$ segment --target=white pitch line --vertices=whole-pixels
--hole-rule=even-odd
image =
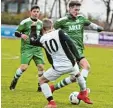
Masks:
[[[2,57],[0,58],[5,59],[19,59],[19,56],[13,56],[10,54],[6,53],[2,53]]]
[[[19,59],[19,56],[15,56],[13,57],[4,57],[1,59]]]

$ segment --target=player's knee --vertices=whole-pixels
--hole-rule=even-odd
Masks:
[[[75,78],[79,77],[81,75],[80,72],[79,73],[75,75]]]
[[[22,64],[20,67],[20,69],[24,72],[28,67],[28,65],[26,64]]]
[[[90,70],[90,64],[87,62],[81,62],[80,65],[82,68],[83,69]]]
[[[44,71],[44,65],[42,64],[38,64],[37,66],[39,71]]]
[[[87,65],[87,70],[90,70],[90,64]]]
[[[90,66],[87,62],[87,65],[86,63],[83,69],[90,70]]]
[[[70,78],[72,82],[76,82],[76,78],[80,76],[80,73],[76,74],[78,75],[72,75]]]
[[[39,82],[40,84],[47,83],[48,83],[48,81],[44,76],[40,76],[42,77],[39,77]]]
[[[39,83],[42,84],[43,82],[42,78],[40,76],[39,78]]]
[[[70,78],[71,82],[76,82],[76,78],[73,74]]]

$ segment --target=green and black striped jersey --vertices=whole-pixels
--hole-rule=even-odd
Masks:
[[[83,38],[84,26],[89,26],[91,22],[83,16],[81,15],[79,15],[75,17],[73,17],[69,14],[64,17],[59,19],[55,22],[54,27],[55,29],[59,29],[60,28],[61,29],[69,35],[67,36],[70,36],[73,40],[77,47],[81,49],[84,49]]]
[[[22,21],[21,22],[16,31],[17,32],[24,34],[25,34],[29,37],[31,33],[31,26],[34,22],[30,17],[26,19],[25,19]],[[29,38],[26,40],[25,40],[21,38],[21,47],[22,49],[26,49],[27,48],[28,49],[33,47],[35,46],[30,45],[30,39]],[[38,37],[40,34],[40,32],[42,28],[42,21],[38,20],[36,22],[35,20],[36,26],[36,33]]]

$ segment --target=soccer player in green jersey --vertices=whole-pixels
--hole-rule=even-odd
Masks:
[[[70,37],[74,42],[77,48],[79,53],[80,59],[78,62],[80,67],[82,68],[81,73],[85,79],[87,78],[90,67],[90,66],[88,62],[83,53],[84,48],[83,37],[84,27],[86,26],[90,26],[93,30],[97,30],[99,32],[103,30],[103,28],[91,22],[82,15],[79,14],[80,6],[81,6],[81,2],[80,2],[76,0],[73,0],[69,2],[69,13],[64,17],[59,19],[55,22],[54,27],[56,29],[61,29],[69,35],[67,36],[71,36]],[[54,86],[52,86],[53,90],[56,89],[58,89],[70,83],[72,83],[72,81],[68,80],[71,78],[66,78],[62,80],[62,81],[55,85],[55,89]]]
[[[26,19],[22,20],[20,24],[15,32],[15,36],[21,38],[21,64],[19,68],[17,69],[13,79],[10,86],[10,90],[14,90],[16,86],[18,80],[23,73],[28,67],[29,65],[31,60],[35,60],[34,61],[37,67],[38,71],[38,77],[39,77],[43,74],[44,70],[44,61],[42,49],[41,47],[37,47],[37,46],[30,45],[29,36],[35,34],[37,34],[38,37],[40,34],[40,32],[42,28],[42,20],[41,22],[38,18],[40,13],[40,7],[38,6],[34,6],[32,7],[31,8],[30,13],[30,17]],[[38,91],[41,91],[40,85],[38,82]]]

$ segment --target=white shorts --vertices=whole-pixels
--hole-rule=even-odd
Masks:
[[[74,67],[69,69],[70,70],[64,71],[57,71],[52,68],[49,68],[45,73],[44,71],[44,75],[43,73],[44,77],[50,81],[56,80],[58,78],[62,75],[65,74],[69,73],[71,75],[77,75],[79,72],[79,68],[77,64],[77,62]]]

